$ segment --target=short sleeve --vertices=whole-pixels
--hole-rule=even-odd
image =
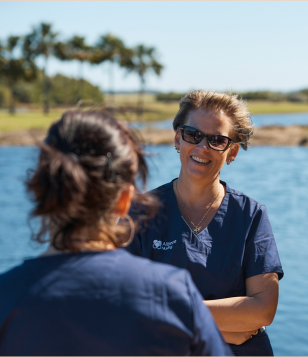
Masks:
[[[210,312],[203,302],[201,295],[194,284],[188,272],[186,274],[186,282],[191,300],[193,317],[193,338],[191,355],[200,356],[234,356],[228,344],[224,340],[214,321]]]
[[[275,240],[273,234],[266,208],[263,204],[257,210],[253,218],[247,238],[243,263],[245,278],[246,279],[253,276],[265,273],[276,272],[280,281],[284,274],[281,264]]]
[[[142,256],[142,247],[140,234],[138,230],[135,230],[135,232],[133,240],[125,249],[132,254],[138,256]],[[132,202],[131,209],[130,207],[129,215],[133,220],[134,222],[138,222],[139,220],[138,208],[137,205]]]

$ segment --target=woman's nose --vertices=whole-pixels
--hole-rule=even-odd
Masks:
[[[197,146],[199,149],[206,150],[204,149],[208,150],[210,149],[208,143],[207,139],[205,136],[202,140]]]

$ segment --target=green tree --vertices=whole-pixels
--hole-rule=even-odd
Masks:
[[[45,63],[43,67],[43,73],[44,77],[43,82],[43,110],[46,115],[49,111],[49,93],[51,88],[51,84],[48,78],[47,73],[47,69],[48,61],[50,57],[54,52],[54,48],[58,34],[58,33],[52,31],[52,25],[45,23],[41,23],[29,34],[25,36],[23,46],[23,53],[25,57],[31,59],[33,62],[37,57],[42,56],[44,57]]]
[[[144,96],[145,90],[146,76],[149,72],[153,72],[157,75],[160,76],[163,66],[161,63],[159,63],[156,57],[156,49],[153,47],[147,47],[143,45],[139,45],[134,49],[134,53],[131,59],[122,64],[124,65],[129,72],[134,72],[139,76],[140,82],[140,90],[138,98],[137,111],[137,116],[139,120],[143,117]]]
[[[76,97],[78,94],[79,89],[78,87],[79,81],[73,78],[69,78],[64,76],[60,74],[58,74],[51,78],[53,84],[51,92],[51,98],[56,105],[76,105]],[[83,79],[83,95],[82,99],[87,100],[91,100],[95,102],[102,102],[103,96],[101,92],[98,87],[94,86],[90,83]]]
[[[131,60],[133,53],[132,49],[127,48],[124,43],[121,39],[109,33],[100,37],[96,44],[91,61],[94,64],[99,64],[108,61],[109,63],[109,92],[111,96],[111,101],[113,101],[114,87],[114,67],[116,64],[120,66],[125,67],[127,63]]]
[[[17,85],[21,80],[28,81],[33,81],[36,77],[36,68],[34,63],[28,58],[16,58],[16,50],[20,41],[20,36],[10,36],[7,40],[6,45],[0,44],[0,77],[3,83],[9,88],[11,93],[10,98],[9,110],[11,114],[15,114],[15,101],[17,93]]]
[[[77,103],[81,99],[83,99],[84,89],[83,70],[83,66],[84,62],[90,62],[93,50],[92,46],[87,45],[84,37],[74,36],[64,44],[59,43],[56,48],[57,54],[59,59],[70,60],[77,60],[79,63],[79,90],[77,96]]]

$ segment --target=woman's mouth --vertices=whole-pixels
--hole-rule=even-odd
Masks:
[[[192,160],[193,160],[198,163],[205,164],[211,161],[206,159],[205,159],[195,156],[191,156]]]

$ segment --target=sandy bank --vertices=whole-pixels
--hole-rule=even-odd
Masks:
[[[263,146],[267,145],[274,146],[308,146],[308,126],[300,126],[296,125],[287,127],[279,126],[267,126],[259,128],[256,128],[253,136],[251,142],[253,146]],[[161,144],[167,144],[174,145],[174,132],[171,130],[160,130],[150,128],[152,129],[146,129],[141,132],[143,138],[145,142],[156,145]]]
[[[278,126],[268,126],[260,128],[256,128],[252,140],[252,146],[270,145],[271,146],[308,146],[308,126],[302,126],[297,125],[288,127]],[[46,129],[28,129],[30,130],[25,130],[5,132],[0,132],[0,146],[31,146],[38,142],[42,141],[46,135]],[[156,145],[162,144],[173,145],[174,132],[171,130],[164,130],[152,128],[148,128],[139,131],[144,143]]]

